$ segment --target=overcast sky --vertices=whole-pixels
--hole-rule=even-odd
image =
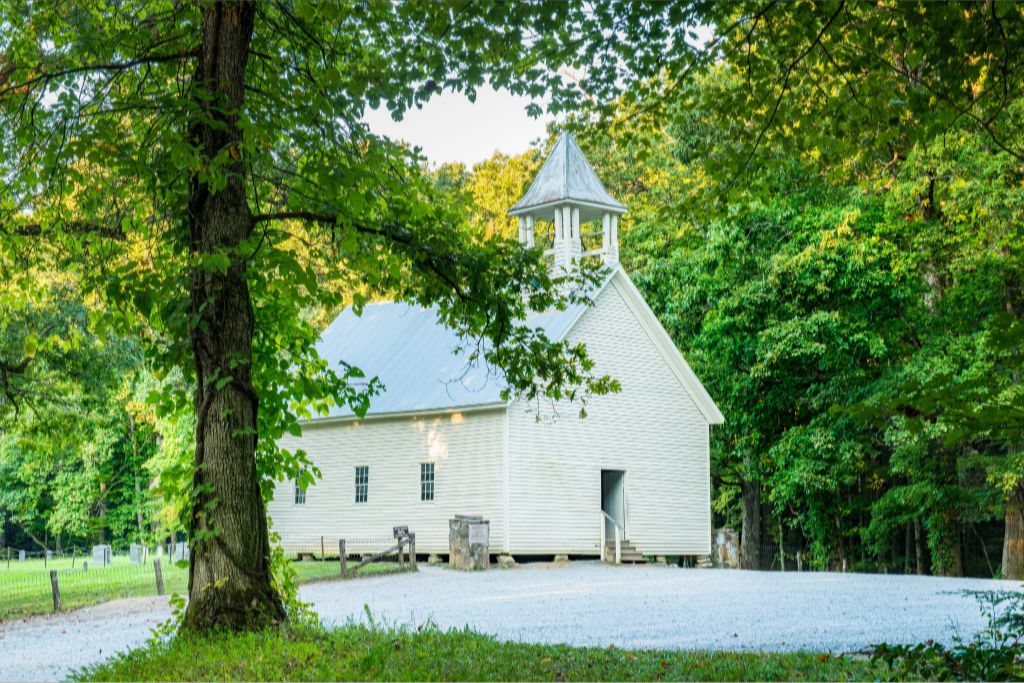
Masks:
[[[514,96],[506,91],[496,91],[487,86],[478,91],[475,103],[471,103],[464,95],[447,92],[434,96],[422,109],[409,111],[401,122],[394,122],[386,109],[368,110],[365,119],[374,131],[421,148],[425,156],[434,164],[449,162],[461,162],[469,166],[489,158],[496,150],[510,155],[523,152],[534,142],[546,136],[546,126],[553,118],[546,114],[535,120],[526,114],[526,107],[530,102],[529,98]]]
[[[450,162],[462,162],[468,167],[490,157],[496,150],[510,155],[524,152],[533,142],[542,141],[546,136],[546,125],[554,119],[547,113],[536,119],[529,117],[525,110],[531,100],[485,86],[480,88],[475,102],[470,102],[464,95],[447,92],[435,96],[420,110],[411,110],[401,122],[394,122],[386,108],[368,110],[364,118],[374,131],[397,140],[403,140],[422,149],[423,154],[434,164]],[[697,38],[687,40],[700,48],[715,34],[711,26],[698,26],[693,28]]]

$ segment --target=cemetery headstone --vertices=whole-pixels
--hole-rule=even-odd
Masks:
[[[110,545],[96,545],[92,547],[92,559],[94,563],[102,566],[106,566],[110,564],[112,555],[112,549]]]
[[[130,562],[133,564],[141,564],[143,561],[143,549],[142,545],[135,543],[131,543],[129,550]]]
[[[53,556],[53,551],[51,550],[46,550],[45,553],[45,560],[48,562],[52,560]]]
[[[172,560],[176,562],[189,559],[190,553],[188,544],[185,542],[179,542],[174,544],[172,556]]]
[[[18,561],[23,563],[26,559],[26,551],[24,550],[19,550],[18,553]]]

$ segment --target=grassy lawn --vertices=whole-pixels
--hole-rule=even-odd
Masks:
[[[86,572],[81,559],[76,559],[73,569],[71,559],[52,560],[44,564],[43,560],[12,561],[8,570],[6,563],[0,563],[0,621],[37,614],[51,613],[53,606],[49,571],[57,569],[63,610],[73,609],[121,598],[156,595],[156,582],[153,564],[133,565],[124,556],[115,556],[107,567],[96,567],[92,562]],[[301,582],[339,579],[340,569],[337,561],[303,561],[294,563]],[[188,571],[163,558],[161,565],[166,594],[187,593]],[[345,578],[355,578],[399,571],[397,564],[392,561],[368,564],[358,572]]]
[[[12,562],[9,571],[4,564],[0,572],[0,620],[51,612],[53,607],[49,570],[57,569],[63,610],[68,610],[121,598],[156,594],[155,572],[152,563],[133,565],[125,558],[116,558],[106,567],[98,567],[91,563],[86,572],[80,558],[72,569],[70,560],[49,561],[45,568],[42,560],[32,560],[21,563]],[[165,559],[161,565],[166,593],[183,592],[187,589],[187,569],[179,568]]]
[[[352,625],[333,630],[293,629],[252,634],[224,634],[201,638],[181,636],[163,644],[152,644],[109,660],[104,664],[77,673],[78,680],[107,681],[244,680],[330,681],[399,680],[505,681],[620,680],[723,681],[764,680],[878,680],[883,673],[879,666],[863,659],[856,660],[813,653],[788,653],[780,654],[630,650],[507,643],[469,631],[444,631],[429,627],[419,631],[383,629]]]

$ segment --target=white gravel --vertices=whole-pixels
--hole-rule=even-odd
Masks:
[[[63,614],[39,616],[0,623],[0,681],[62,681],[76,669],[102,661],[116,653],[142,644],[150,637],[151,629],[170,616],[171,611],[166,597],[143,597],[117,600]]]
[[[987,580],[886,575],[730,571],[651,566],[613,567],[588,562],[562,567],[536,564],[469,574],[422,565],[420,573],[305,585],[301,597],[313,603],[327,625],[366,620],[365,604],[377,623],[419,625],[430,621],[442,627],[469,627],[508,640],[631,648],[856,651],[876,642],[919,642],[929,639],[949,642],[957,631],[969,637],[983,625],[976,602],[960,593],[964,590],[1009,590],[1019,584]],[[0,680],[59,680],[75,669],[146,641],[149,629],[170,615],[165,598],[142,598],[117,601],[67,614],[0,623]]]

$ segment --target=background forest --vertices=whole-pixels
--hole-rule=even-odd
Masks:
[[[572,130],[610,192],[630,208],[621,226],[621,261],[727,418],[712,436],[713,507],[717,525],[741,529],[745,565],[756,568],[761,545],[800,547],[807,564],[820,568],[1020,578],[1024,571],[1024,436],[1022,247],[1024,243],[1024,167],[1012,144],[964,115],[916,125],[917,102],[895,114],[868,100],[855,127],[842,109],[815,106],[816,99],[857,88],[841,81],[842,71],[786,86],[800,97],[764,99],[748,74],[775,67],[769,53],[744,76],[740,55],[726,54],[687,81],[655,79],[589,113],[564,118],[536,148],[516,157],[498,155],[474,167],[422,165],[437,201],[462,218],[468,244],[515,236],[506,211],[524,192],[558,131]],[[106,274],[64,272],[58,254],[41,253],[28,269],[0,261],[0,546],[52,548],[103,541],[152,543],[184,530],[182,487],[194,449],[195,417],[179,374],[159,370],[159,322],[135,320],[130,306],[119,310],[116,276],[102,298],[94,293]],[[390,295],[386,277],[373,289],[327,262],[312,229],[289,223],[282,239],[297,264],[292,290],[268,278],[254,283],[268,319],[275,296],[289,297],[304,313],[276,336],[315,335],[346,304]],[[1024,103],[1011,99],[1001,104],[1009,120],[1019,120]],[[157,307],[143,289],[132,294],[135,310]],[[913,71],[922,58],[907,51],[900,65]],[[821,131],[844,126],[843,138],[824,138]]]

